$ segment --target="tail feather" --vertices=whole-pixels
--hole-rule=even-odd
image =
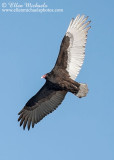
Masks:
[[[77,94],[75,95],[80,98],[81,98],[86,96],[88,92],[88,88],[87,84],[80,83],[79,90]]]

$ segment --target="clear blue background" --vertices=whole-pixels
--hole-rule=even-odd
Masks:
[[[44,2],[51,8],[63,8],[65,12],[61,13],[3,13],[0,7],[0,160],[30,160],[32,159],[47,160],[114,160],[114,0],[98,0],[94,1],[88,0],[59,0],[53,1],[49,0],[43,1],[32,0],[27,2],[35,3],[37,2],[40,4]],[[17,113],[21,110],[24,105],[41,87],[44,84],[45,80],[39,79],[42,75],[50,71],[54,65],[58,54],[61,41],[66,31],[72,17],[75,17],[78,13],[87,15],[92,22],[91,24],[92,28],[89,32],[86,48],[86,55],[83,67],[77,79],[78,82],[88,83],[89,93],[86,98],[80,99],[69,93],[63,102],[56,111],[49,115],[36,125],[34,129],[23,131],[22,127],[20,128],[17,121],[18,117]],[[0,1],[2,2],[9,2],[8,0]],[[25,1],[18,0],[16,2],[23,2]]]

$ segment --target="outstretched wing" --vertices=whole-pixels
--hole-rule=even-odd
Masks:
[[[20,127],[23,123],[23,128],[24,130],[27,124],[28,126],[28,131],[30,128],[31,123],[32,125],[32,127],[42,119],[48,114],[55,110],[58,106],[59,105],[60,105],[64,98],[67,92],[63,91],[57,90],[54,89],[52,84],[49,84],[52,82],[47,81],[37,94],[30,99],[26,104],[24,108],[19,112],[19,116],[20,114],[18,121],[20,121]]]
[[[66,70],[71,78],[72,78],[74,81],[77,76],[80,70],[84,60],[85,54],[85,47],[87,39],[87,35],[89,28],[90,30],[90,25],[88,28],[90,21],[86,22],[88,18],[87,16],[86,19],[84,15],[81,16],[79,15],[74,19],[72,19],[70,23],[66,33],[62,41],[58,58],[57,59],[54,69],[58,68],[58,67]]]

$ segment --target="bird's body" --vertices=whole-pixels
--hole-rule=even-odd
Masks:
[[[85,21],[87,20],[87,16],[85,19],[84,16],[77,16],[76,18],[71,20],[70,24],[66,33],[62,41],[60,48],[59,56],[58,57],[55,65],[51,72],[47,73],[42,77],[46,79],[46,82],[42,88],[28,101],[24,107],[19,113],[20,116],[18,120],[20,121],[20,125],[24,124],[23,125],[24,130],[28,122],[28,129],[30,129],[30,126],[32,122],[32,127],[47,115],[57,108],[59,104],[60,105],[68,91],[80,98],[86,96],[87,92],[88,94],[88,89],[86,84],[79,83],[75,81],[74,81],[78,74],[81,68],[84,59],[85,53],[85,46],[87,37],[87,33],[90,27],[87,28],[87,26],[90,22],[89,20],[86,24]]]

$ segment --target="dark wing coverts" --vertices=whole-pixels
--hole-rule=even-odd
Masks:
[[[70,23],[66,33],[62,41],[58,58],[57,59],[56,63],[53,69],[53,73],[54,72],[66,71],[71,79],[75,80],[80,70],[84,60],[85,54],[85,47],[87,39],[88,30],[91,28],[87,26],[89,25],[90,21],[86,21],[88,17],[78,15],[75,19],[72,19]],[[32,123],[32,127],[47,115],[57,108],[61,103],[66,95],[66,91],[58,90],[60,89],[55,88],[55,84],[51,84],[51,82],[47,81],[46,81],[45,85],[41,88],[39,92],[28,101],[24,108],[20,111],[19,116],[20,114],[18,121],[20,121],[20,125],[24,124],[23,125],[24,130],[27,124],[29,130]]]
[[[27,124],[28,126],[28,131],[30,128],[31,123],[32,125],[32,127],[42,119],[48,114],[55,110],[58,106],[59,105],[60,105],[64,98],[66,94],[66,92],[64,91],[55,90],[49,83],[51,82],[47,81],[37,94],[30,99],[26,104],[24,108],[19,112],[19,116],[20,114],[18,121],[20,121],[20,127],[23,123],[23,128],[24,130]]]

